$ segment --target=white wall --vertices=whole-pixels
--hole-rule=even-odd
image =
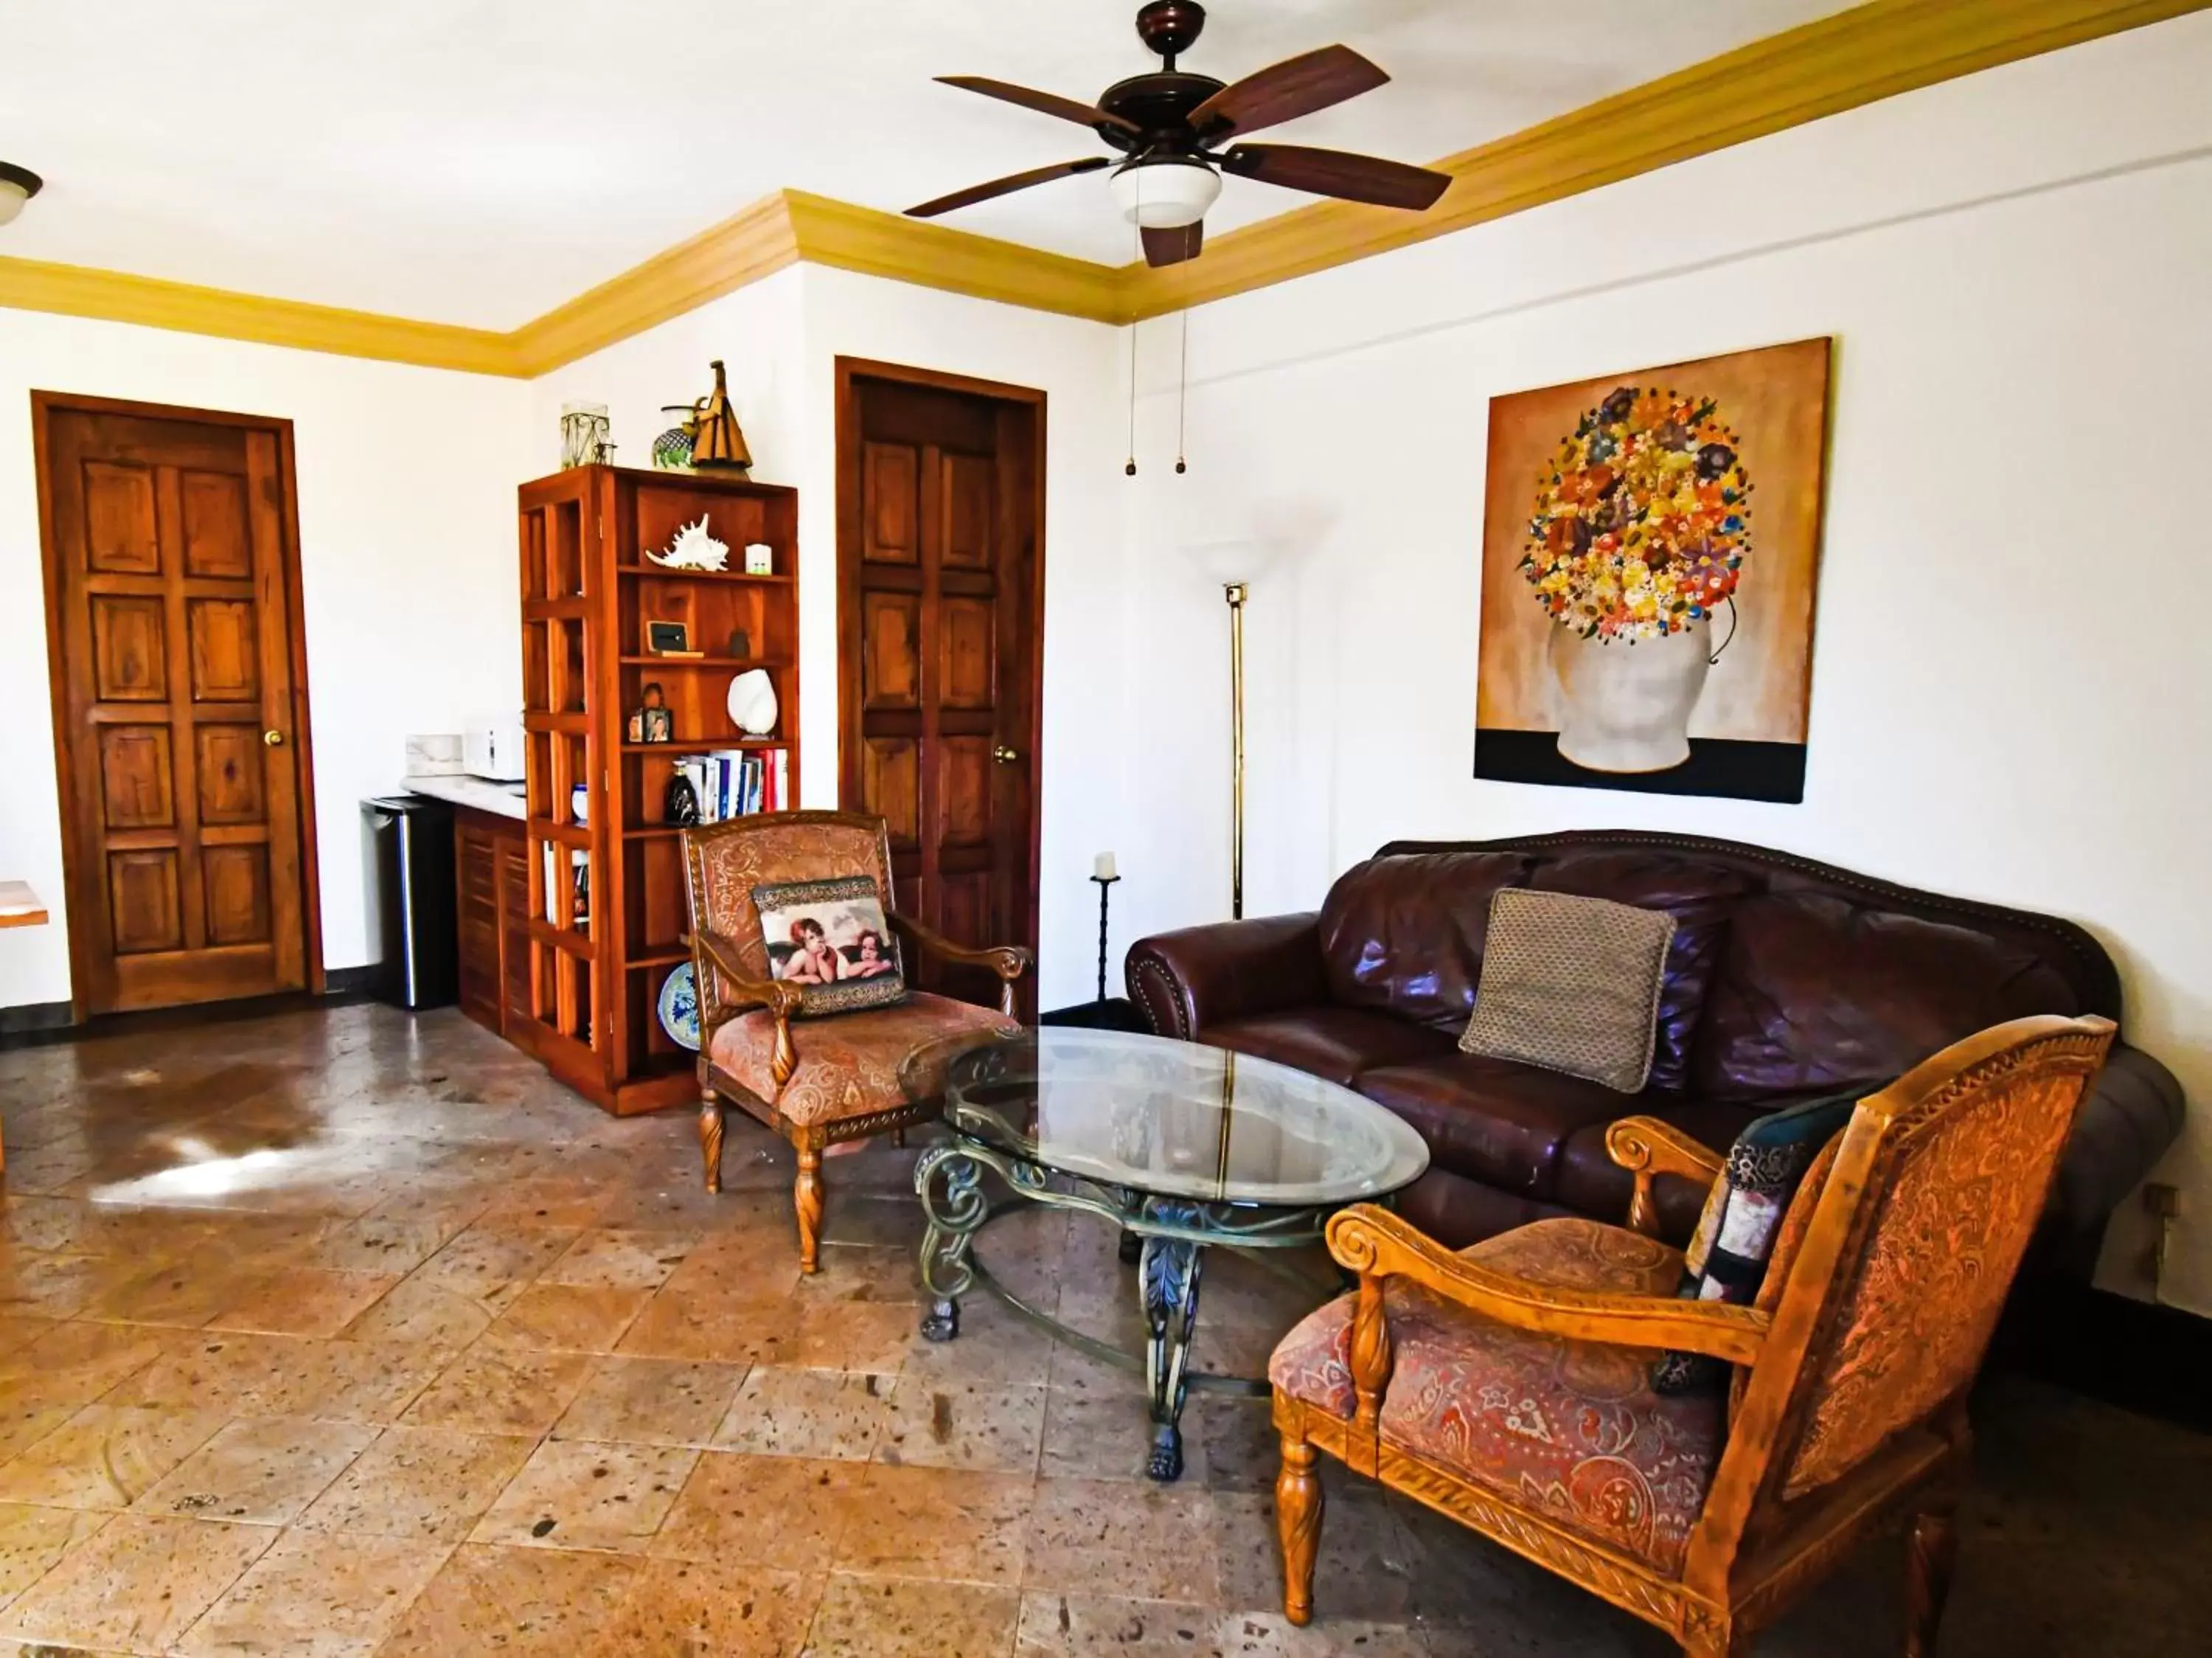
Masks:
[[[1133,635],[1131,723],[1149,734],[1148,837],[1128,858],[1132,928],[1182,923],[1226,913],[1226,696],[1221,606],[1203,548],[1243,542],[1225,562],[1258,564],[1250,609],[1249,914],[1312,906],[1334,875],[1392,836],[1475,837],[1607,825],[1711,832],[1790,849],[1911,883],[2078,917],[2112,948],[2126,977],[2130,1033],[2212,1101],[2212,878],[2202,857],[2212,701],[2197,594],[2212,564],[2212,523],[2197,501],[2196,432],[2211,373],[2212,17],[2198,15],[1923,91],[1423,246],[1203,308],[1191,318],[1190,476],[1172,476],[1174,320],[1141,328],[1147,387],[1127,563],[1150,626]],[[1824,333],[1838,339],[1805,803],[1783,806],[1478,783],[1471,776],[1487,400],[1491,395]],[[2212,1131],[2200,1106],[2166,1169],[2190,1210],[2166,1294],[2212,1312]],[[2124,1222],[2107,1250],[2106,1278],[2128,1287],[2137,1234]]]
[[[705,391],[708,360],[723,358],[759,479],[799,488],[803,802],[832,807],[838,797],[837,653],[834,361],[839,354],[900,363],[1039,387],[1047,393],[1047,546],[1040,988],[1046,1008],[1088,998],[1094,988],[1096,891],[1087,881],[1091,855],[1115,845],[1124,749],[1116,717],[1123,644],[1117,614],[1123,481],[1112,412],[1120,330],[830,269],[798,265],[535,381],[536,424],[551,432],[563,400],[606,402],[621,461],[647,465],[651,437],[670,423],[660,409]]]
[[[29,879],[54,911],[54,925],[0,934],[0,1007],[64,1001],[70,994],[28,392],[39,388],[288,418],[295,422],[325,966],[359,966],[374,956],[374,890],[362,836],[359,800],[398,783],[407,734],[454,730],[472,713],[520,704],[513,486],[529,470],[528,387],[519,382],[265,347],[65,317],[0,309],[0,875]]]

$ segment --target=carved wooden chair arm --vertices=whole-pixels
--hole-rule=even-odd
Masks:
[[[1360,1352],[1358,1324],[1372,1301],[1374,1320],[1382,1319],[1382,1282],[1391,1276],[1408,1279],[1444,1298],[1514,1328],[1592,1343],[1698,1352],[1743,1365],[1754,1362],[1763,1346],[1771,1321],[1769,1314],[1753,1308],[1633,1292],[1573,1289],[1534,1283],[1455,1254],[1387,1210],[1362,1204],[1333,1216],[1327,1228],[1328,1248],[1339,1265],[1360,1274],[1359,1309],[1355,1314],[1354,1357]]]
[[[997,974],[1002,983],[1000,1011],[1011,1017],[1015,1012],[1013,984],[1033,963],[1033,954],[1025,948],[1007,946],[976,948],[960,945],[909,917],[893,911],[886,917],[896,931],[911,941],[922,954],[952,964],[985,967]]]
[[[783,981],[750,979],[739,966],[737,946],[725,936],[705,929],[696,929],[692,940],[702,966],[712,965],[714,974],[698,973],[702,1030],[710,1037],[714,1029],[736,1014],[757,1006],[769,1009],[775,1021],[775,1048],[770,1071],[779,1088],[789,1080],[798,1062],[789,1022],[803,1001],[800,987]]]
[[[1605,1139],[1608,1154],[1614,1164],[1634,1173],[1634,1186],[1628,1220],[1629,1227],[1648,1236],[1659,1236],[1660,1224],[1653,1189],[1656,1175],[1677,1175],[1708,1189],[1724,1170],[1724,1158],[1668,1124],[1647,1116],[1622,1119],[1610,1125]]]

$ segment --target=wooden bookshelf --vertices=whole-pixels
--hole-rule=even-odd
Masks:
[[[697,1100],[694,1056],[665,1036],[657,1015],[659,996],[668,974],[689,960],[680,836],[665,816],[665,795],[677,760],[710,749],[784,750],[793,807],[799,782],[796,491],[692,474],[596,466],[574,469],[522,486],[520,506],[530,923],[520,994],[528,1015],[507,1020],[507,1035],[600,1106],[623,1116]],[[645,553],[666,550],[679,528],[702,518],[738,562],[747,542],[773,548],[773,574],[674,571],[651,564]],[[726,710],[730,680],[753,667],[769,673],[780,708],[776,736],[741,740]],[[670,744],[631,743],[626,727],[648,683],[659,683],[675,726]],[[647,621],[684,621],[700,657],[655,655],[647,649]],[[580,854],[587,874],[588,913],[571,881],[557,879]],[[581,822],[572,806],[578,785],[586,798]]]

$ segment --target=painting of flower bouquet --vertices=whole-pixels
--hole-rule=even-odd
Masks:
[[[1832,341],[1824,338],[1502,397],[1492,400],[1483,551],[1474,775],[1486,779],[1802,802]]]

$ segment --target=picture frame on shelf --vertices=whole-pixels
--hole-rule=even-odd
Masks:
[[[648,619],[645,623],[646,647],[647,654],[677,658],[696,657],[704,654],[690,648],[689,625],[683,620]]]
[[[659,681],[651,681],[642,686],[641,707],[632,712],[627,728],[628,741],[634,743],[672,743],[674,738],[672,711],[666,707],[664,689]]]

